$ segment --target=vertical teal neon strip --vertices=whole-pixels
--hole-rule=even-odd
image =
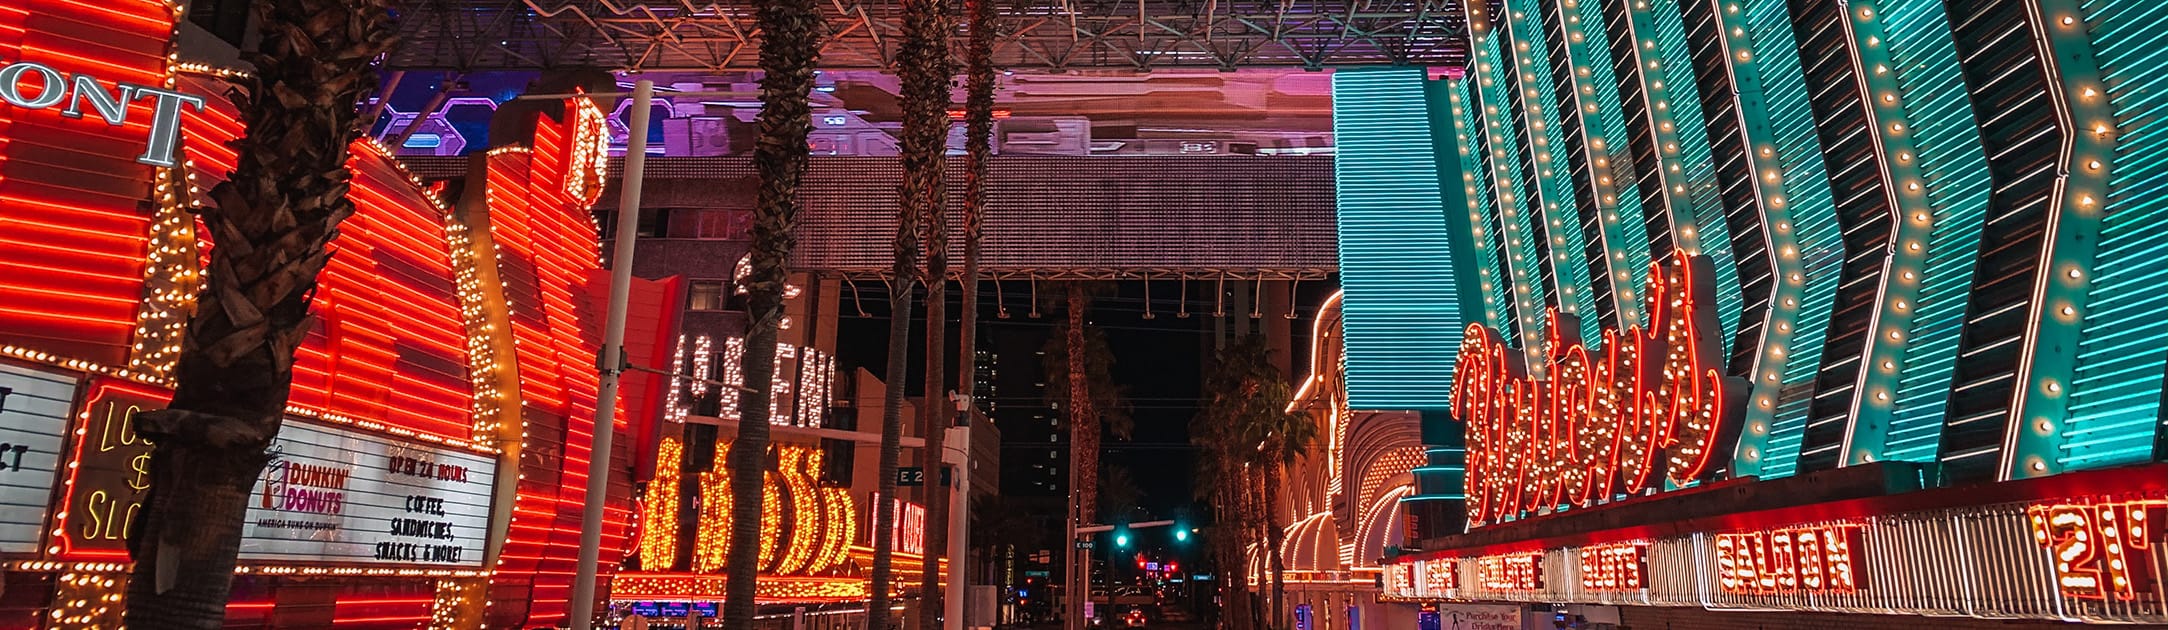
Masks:
[[[2038,478],[2063,472],[2064,450],[2071,426],[2071,402],[2081,346],[2089,330],[2112,336],[2122,331],[2104,330],[2093,320],[2095,304],[2089,300],[2103,270],[2098,264],[2111,171],[2158,169],[2159,165],[2112,164],[2120,132],[2108,124],[2117,116],[2100,90],[2106,87],[2087,31],[2093,25],[2081,19],[2078,0],[2036,0],[2028,17],[2038,30],[2053,74],[2047,101],[2076,125],[2057,161],[2062,185],[2046,209],[2049,225],[2039,303],[2032,305],[2034,334],[2025,355],[2031,362],[2019,365],[2019,395],[2006,434],[2000,473],[2002,479]],[[2108,340],[2108,353],[2136,350]],[[2151,67],[2143,71],[2157,74],[2161,68]],[[2157,310],[2142,317],[2161,317]],[[2133,317],[2126,309],[2115,313]]]
[[[1517,160],[1512,159],[1512,133],[1507,127],[1509,101],[1504,93],[1506,83],[1497,40],[1478,30],[1475,36],[1477,89],[1480,95],[1485,144],[1480,152],[1490,164],[1507,245],[1506,264],[1510,293],[1514,296],[1521,337],[1517,346],[1530,349],[1541,348],[1542,316],[1546,307],[1535,289],[1551,282],[1541,272],[1538,257],[1544,255],[1528,223],[1535,212],[1529,204],[1538,200],[1525,199],[1515,188],[1524,176]]]
[[[1496,196],[1484,148],[1476,140],[1479,133],[1471,80],[1449,81],[1449,101],[1465,188],[1471,215],[1471,234],[1477,245],[1477,260],[1484,274],[1479,277],[1488,327],[1500,331],[1511,330],[1514,325],[1514,311],[1509,293],[1511,281],[1504,263],[1505,252],[1489,245],[1496,240],[1502,242],[1503,229],[1495,203]]]
[[[1478,227],[1483,220],[1469,163],[1471,159],[1466,132],[1459,127],[1455,117],[1460,106],[1453,90],[1453,80],[1425,80],[1424,93],[1442,204],[1442,216],[1450,234],[1456,284],[1457,305],[1463,321],[1496,327],[1500,318],[1493,303],[1488,303],[1485,288],[1496,284]],[[1477,282],[1467,282],[1466,278],[1476,278]]]
[[[1910,342],[1904,353],[1894,409],[1882,454],[1886,460],[1931,462],[1937,459],[1967,305],[1980,244],[1979,239],[1991,188],[1977,122],[1962,76],[1943,0],[1886,0],[1882,4],[1890,54],[1900,62],[1893,68],[1914,124],[1914,140],[1935,219]]]
[[[1530,0],[1511,0],[1507,3],[1509,32],[1515,43],[1512,52],[1516,73],[1509,77],[1524,106],[1528,135],[1538,171],[1535,175],[1543,195],[1542,213],[1535,219],[1545,221],[1550,242],[1535,244],[1552,257],[1563,311],[1580,318],[1580,338],[1587,340],[1600,339],[1601,329],[1588,269],[1582,254],[1586,242],[1565,153],[1567,146],[1554,104],[1558,102],[1546,65],[1536,62],[1547,48],[1536,9]]]
[[[1815,129],[1788,9],[1784,0],[1740,0],[1744,11],[1777,156],[1786,175],[1782,183],[1806,278],[1791,343],[1792,356],[1783,369],[1783,380],[1759,472],[1764,479],[1794,475],[1821,351],[1825,339],[1844,253],[1818,136]]]
[[[1426,149],[1432,146],[1424,93],[1425,72],[1420,68],[1348,69],[1334,74],[1334,131],[1338,142],[1335,162],[1341,282],[1345,292],[1343,325],[1349,406],[1356,409],[1445,409],[1448,405],[1448,385],[1464,325],[1458,309],[1452,249],[1444,220],[1435,161]]]
[[[2147,461],[2157,456],[2153,451],[2162,416],[2160,409],[2164,364],[2168,364],[2168,271],[2168,169],[2168,126],[2160,123],[2168,112],[2168,71],[2168,4],[2155,0],[2096,0],[2082,3],[2079,25],[2090,31],[2118,135],[2112,156],[2103,159],[2110,185],[2092,291],[2089,295],[2060,464],[2063,469],[2084,469]],[[2072,86],[2081,100],[2089,86]],[[2095,157],[2080,156],[2081,167]]]
[[[1595,124],[1590,125],[1590,145],[1600,153],[1601,161],[1593,165],[1594,176],[1611,178],[1610,187],[1616,215],[1627,218],[1637,227],[1645,212],[1632,174],[1635,168],[1653,168],[1632,163],[1618,81],[1607,51],[1608,34],[1600,0],[1553,0],[1566,3],[1569,29],[1579,29],[1584,35],[1581,41],[1572,43],[1576,81],[1589,90],[1582,95],[1593,97],[1599,111],[1594,113]],[[1651,263],[1647,233],[1637,228],[1617,230],[1619,238],[1610,242],[1614,270],[1623,268],[1628,278],[1614,278],[1614,290],[1619,297],[1621,319],[1632,325],[1643,323],[1637,294],[1646,284]],[[1607,222],[1618,223],[1618,217],[1606,216]],[[1580,74],[1581,68],[1588,71],[1587,77]]]
[[[1754,181],[1755,201],[1764,214],[1760,223],[1774,263],[1769,322],[1762,328],[1754,367],[1747,377],[1753,382],[1734,459],[1735,476],[1769,476],[1769,447],[1774,438],[1773,425],[1787,369],[1797,363],[1816,364],[1820,356],[1821,334],[1804,332],[1799,318],[1807,288],[1802,242],[1796,219],[1801,207],[1786,186],[1802,174],[1787,170],[1787,156],[1777,151],[1778,140],[1763,75],[1766,50],[1746,26],[1751,18],[1741,15],[1735,0],[1726,7],[1715,0],[1684,0],[1709,3],[1735,95],[1749,177]],[[1826,181],[1809,181],[1805,185],[1826,187]],[[1796,456],[1779,464],[1796,467]],[[1812,336],[1807,345],[1799,343],[1801,336]],[[1796,57],[1791,68],[1797,78]]]
[[[1669,106],[1684,169],[1683,180],[1669,180],[1686,185],[1685,198],[1692,210],[1700,254],[1707,256],[1714,265],[1718,312],[1725,340],[1736,340],[1743,301],[1723,207],[1715,181],[1710,147],[1677,0],[1654,0],[1646,12],[1654,25],[1653,37],[1658,44],[1657,52],[1643,49],[1644,59],[1662,58],[1661,68],[1647,75],[1663,82],[1672,96],[1664,100]]]

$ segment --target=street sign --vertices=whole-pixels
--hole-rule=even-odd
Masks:
[[[1095,548],[1095,541],[1087,540],[1076,541],[1076,548],[1080,550],[1090,550]]]
[[[926,476],[923,467],[898,467],[897,472],[896,485],[900,487],[920,487],[925,485]]]

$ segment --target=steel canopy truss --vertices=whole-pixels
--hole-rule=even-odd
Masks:
[[[1468,53],[1461,3],[1453,0],[1022,0],[999,3],[997,65],[1018,70],[1286,67],[1315,69],[1361,65],[1460,66]],[[400,17],[403,42],[389,57],[392,69],[466,71],[541,69],[588,66],[612,70],[693,71],[752,70],[757,66],[759,36],[754,24],[754,0],[412,0]],[[891,69],[900,40],[901,5],[897,0],[825,0],[828,29],[820,64],[826,69]]]

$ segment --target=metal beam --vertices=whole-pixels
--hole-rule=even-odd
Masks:
[[[1021,70],[1288,67],[1316,69],[1358,65],[1464,66],[1469,48],[1459,0],[1022,0],[998,9],[995,60],[998,67]],[[584,66],[616,70],[696,72],[757,69],[759,39],[751,0],[414,0],[403,14],[400,28],[404,44],[390,54],[389,67],[404,70],[526,70]],[[819,60],[824,69],[892,69],[900,39],[900,0],[832,0],[823,7],[829,31]]]

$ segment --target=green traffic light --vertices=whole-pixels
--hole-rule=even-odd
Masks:
[[[1125,532],[1123,533],[1118,533],[1115,538],[1116,545],[1120,548],[1127,548],[1129,545],[1129,535]]]
[[[1186,542],[1189,538],[1189,532],[1185,529],[1177,529],[1175,533],[1175,537],[1178,542]]]

